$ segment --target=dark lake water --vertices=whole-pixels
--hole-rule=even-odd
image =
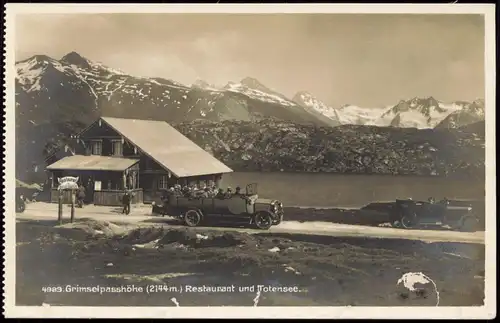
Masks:
[[[258,191],[260,197],[280,199],[286,206],[306,206],[329,207],[335,206],[358,207],[374,201],[389,201],[400,198],[426,199],[431,196],[438,200],[445,197],[449,199],[484,199],[485,194],[485,180],[457,179],[430,177],[398,176],[370,175],[353,175],[318,173],[268,173],[237,172],[223,175],[222,187],[232,186],[233,190],[237,186],[245,187],[247,183],[258,183]]]

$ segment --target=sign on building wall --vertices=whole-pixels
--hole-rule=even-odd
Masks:
[[[101,191],[102,183],[101,181],[95,181],[94,184],[94,191]]]

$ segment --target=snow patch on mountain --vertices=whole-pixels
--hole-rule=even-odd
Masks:
[[[347,104],[338,109],[333,108],[306,91],[301,91],[294,96],[293,101],[300,105],[314,110],[333,120],[337,121],[341,124],[349,124],[362,125],[374,123],[376,119],[380,117],[384,111],[384,110],[377,108],[365,108],[353,105]]]
[[[322,101],[317,98],[310,93],[305,91],[300,91],[292,98],[292,102],[293,101],[300,105],[314,110],[322,114],[328,118],[338,121],[338,117],[335,109],[327,105]]]
[[[127,75],[126,73],[118,69],[112,68],[105,65],[101,63],[97,62],[91,65],[92,69],[97,70],[102,70],[106,71],[111,74],[120,75]]]
[[[368,125],[373,125],[377,119],[381,116],[384,110],[377,108],[365,108],[354,105],[346,104],[336,111],[337,117],[342,124]]]
[[[43,64],[39,64],[35,59],[24,61],[16,64],[16,78],[19,83],[27,92],[38,91],[41,89],[40,80],[39,76],[41,75],[46,68]]]
[[[225,91],[240,93],[254,99],[266,102],[279,104],[285,106],[295,106],[296,103],[281,96],[276,94],[270,93],[267,91],[265,91],[261,88],[258,89],[251,87],[247,84],[241,83],[229,82],[224,88]]]
[[[203,80],[199,79],[197,79],[191,86],[191,88],[196,88],[204,90],[216,92],[220,92],[222,90],[218,88],[218,87],[207,82]]]
[[[476,114],[479,117],[485,118],[485,101],[482,99],[477,99],[472,102],[473,103],[467,104],[464,108],[464,110],[468,111],[468,112]]]
[[[118,70],[106,66],[100,63],[92,62],[76,54],[69,53],[59,61],[43,55],[38,55],[26,60],[16,63],[16,78],[18,82],[27,93],[42,90],[41,80],[43,75],[50,72],[51,69],[64,74],[70,77],[75,76],[88,86],[93,96],[97,98],[98,96],[95,90],[87,81],[88,77],[96,79],[100,77],[104,74],[113,75],[125,76],[126,74]],[[65,86],[61,81],[60,86]]]

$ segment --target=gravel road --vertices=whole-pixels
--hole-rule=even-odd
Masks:
[[[455,242],[484,244],[485,236],[484,231],[472,232],[461,232],[441,230],[412,230],[392,228],[341,224],[316,221],[305,222],[291,221],[283,221],[280,225],[276,226],[265,232],[272,233],[283,233],[345,237],[395,238],[400,239],[420,240],[430,242]],[[183,226],[172,218],[151,215],[151,206],[135,206],[129,215],[122,215],[119,208],[96,206],[87,206],[82,209],[75,209],[75,219],[89,218],[112,222],[121,222],[145,225],[156,224],[163,224],[175,227]],[[57,220],[57,205],[55,204],[37,202],[37,203],[28,204],[25,212],[17,215],[17,219],[42,220]],[[210,228],[214,230],[246,232],[251,233],[263,233],[263,231],[239,227],[224,227],[220,228]],[[68,219],[70,215],[70,207],[64,206],[63,218]],[[204,230],[201,226],[198,230]]]

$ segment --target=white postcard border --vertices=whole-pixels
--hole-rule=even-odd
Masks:
[[[5,6],[6,15],[4,52],[5,56],[4,71],[4,113],[4,157],[3,169],[4,181],[4,272],[3,313],[5,317],[28,318],[34,317],[53,318],[59,317],[72,318],[185,318],[189,317],[198,318],[230,317],[239,318],[420,318],[483,318],[494,318],[496,314],[496,176],[495,125],[495,97],[496,68],[495,45],[495,6],[491,4],[311,4],[131,4],[54,4],[10,3]],[[14,52],[15,32],[14,28],[15,16],[19,14],[39,14],[126,13],[138,13],[320,13],[373,14],[377,13],[396,14],[423,14],[427,13],[452,14],[483,14],[485,18],[485,56],[486,148],[486,193],[485,282],[485,305],[480,307],[308,307],[226,307],[62,307],[45,307],[15,306],[15,283],[16,279],[15,258],[15,173],[9,170],[15,169],[15,63]]]

